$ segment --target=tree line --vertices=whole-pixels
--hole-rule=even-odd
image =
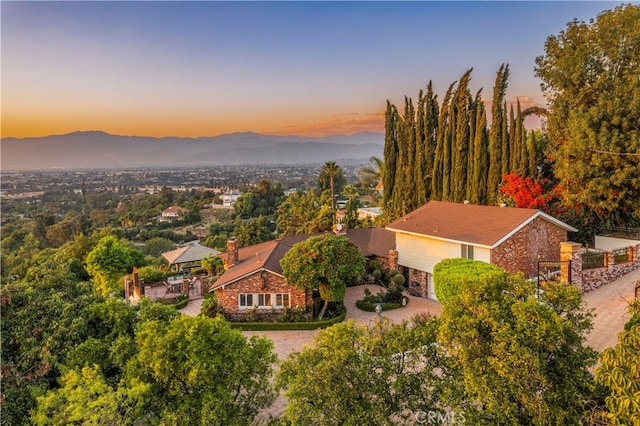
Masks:
[[[636,5],[623,5],[603,12],[589,22],[574,20],[558,35],[548,36],[544,54],[536,58],[535,72],[549,103],[548,109],[533,107],[523,110],[518,99],[514,105],[508,105],[505,100],[510,68],[504,63],[497,72],[490,105],[491,125],[487,124],[487,108],[482,98],[482,88],[474,94],[470,90],[471,68],[450,86],[440,102],[430,81],[425,92],[420,91],[416,105],[406,96],[403,114],[388,101],[386,106],[383,180],[384,194],[382,206],[386,221],[393,220],[432,200],[494,205],[514,199],[501,188],[506,180],[521,193],[536,188],[538,194],[524,194],[523,199],[536,199],[535,203],[518,207],[539,207],[590,234],[604,226],[635,226],[640,223],[640,107],[640,81],[638,77],[640,8]],[[545,120],[541,131],[527,131],[522,123],[528,114],[544,115]]]

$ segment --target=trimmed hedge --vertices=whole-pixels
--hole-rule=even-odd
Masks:
[[[357,300],[356,303],[356,307],[362,311],[371,312],[375,312],[376,304],[380,304],[382,311],[386,311],[400,308],[403,306],[399,303],[374,303],[364,300]],[[403,299],[406,300],[405,307],[408,303],[409,299],[403,296]]]
[[[462,258],[456,258],[452,259],[445,259],[435,265],[433,272],[433,277],[436,297],[439,302],[444,305],[452,298],[457,295],[467,286],[478,282],[484,277],[496,274],[501,275],[508,275],[506,271],[499,267],[485,262]]]
[[[298,322],[287,322],[283,323],[273,322],[256,322],[252,323],[246,322],[230,322],[231,327],[245,331],[256,331],[279,330],[313,330],[321,328],[325,328],[337,323],[344,321],[346,314],[346,307],[341,314],[331,319],[318,321]]]

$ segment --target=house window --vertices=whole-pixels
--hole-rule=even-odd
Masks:
[[[474,259],[474,247],[475,246],[462,244],[461,247],[461,257],[464,258],[470,259]]]
[[[240,294],[239,297],[239,306],[240,308],[244,308],[253,306],[253,294]]]
[[[281,293],[274,295],[276,296],[275,301],[276,299],[275,307],[290,307],[290,301],[289,294],[287,293],[280,294]]]
[[[279,293],[275,294],[269,293],[258,293],[250,294],[242,293],[238,295],[238,305],[240,309],[255,307],[261,308],[278,307],[290,307],[290,295],[287,293]]]

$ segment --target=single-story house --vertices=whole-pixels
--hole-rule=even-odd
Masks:
[[[363,220],[366,218],[373,220],[378,216],[381,215],[381,208],[379,207],[363,207],[357,209],[357,215],[359,220]]]
[[[183,207],[179,206],[171,206],[161,212],[160,221],[164,221],[166,222],[181,219],[189,210]]]
[[[209,256],[215,256],[220,254],[220,252],[211,248],[197,244],[186,244],[186,245],[161,254],[168,261],[170,269],[178,271],[187,269],[190,267],[199,267],[201,260]]]
[[[312,294],[287,283],[282,273],[280,261],[292,246],[311,237],[313,235],[301,235],[288,237],[238,249],[238,242],[232,238],[227,244],[227,252],[219,255],[225,262],[226,271],[218,278],[209,291],[214,293],[226,314],[239,319],[246,315],[248,309],[255,307],[261,309],[308,308],[312,303]],[[341,229],[338,233],[345,236],[358,247],[364,256],[384,262],[388,259],[389,252],[395,245],[393,233],[381,228]]]
[[[460,203],[430,201],[422,207],[387,225],[386,229],[395,233],[397,260],[391,255],[390,263],[402,271],[407,279],[407,289],[414,294],[435,299],[432,276],[434,266],[445,258],[468,258],[487,262],[501,267],[511,273],[522,271],[527,278],[536,276],[538,260],[560,261],[560,243],[567,241],[567,232],[578,232],[575,228],[537,209],[485,206]]]

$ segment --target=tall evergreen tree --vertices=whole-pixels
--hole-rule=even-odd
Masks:
[[[489,168],[488,138],[487,131],[487,122],[485,106],[481,99],[481,91],[479,91],[476,97],[476,102],[475,113],[476,117],[474,121],[475,125],[473,144],[473,161],[469,163],[473,165],[468,169],[472,171],[467,199],[474,204],[486,204],[487,179]]]
[[[455,112],[455,133],[452,138],[453,142],[452,147],[451,193],[449,198],[455,202],[462,202],[466,194],[469,143],[470,131],[469,127],[470,117],[470,99],[469,82],[472,69],[469,69],[461,78],[456,91],[452,105]]]
[[[502,138],[501,149],[501,173],[500,182],[503,176],[511,171],[511,156],[510,141],[509,126],[508,124],[509,118],[507,114],[507,105],[505,100],[503,107],[503,111],[501,125],[502,126],[501,133]]]
[[[425,113],[424,126],[424,133],[425,137],[424,144],[425,151],[424,156],[423,171],[422,173],[425,180],[425,196],[428,201],[431,197],[432,180],[438,131],[438,122],[439,108],[437,98],[433,90],[431,80],[427,87],[427,92],[425,96],[425,102],[424,109]]]
[[[423,91],[420,90],[418,98],[415,129],[415,160],[413,172],[415,183],[415,193],[414,197],[416,205],[420,206],[426,203],[427,197],[424,174],[426,161],[425,130],[424,122],[426,118],[424,109],[425,103],[425,97]]]
[[[445,146],[446,141],[445,135],[449,117],[449,106],[451,97],[456,83],[454,82],[449,87],[445,95],[439,112],[437,128],[437,139],[432,177],[431,199],[436,200],[444,200],[443,194],[444,180]]]
[[[536,152],[536,143],[535,132],[533,129],[530,134],[529,142],[527,147],[528,155],[528,175],[534,178],[538,178],[538,173],[536,157],[537,157]]]
[[[385,115],[385,137],[384,152],[385,172],[383,176],[383,201],[382,205],[384,214],[389,221],[395,219],[391,214],[392,202],[394,190],[396,166],[398,152],[397,129],[398,112],[396,108],[388,100]]]
[[[489,135],[489,173],[487,183],[487,203],[491,205],[495,204],[497,199],[498,191],[502,176],[502,117],[504,113],[502,107],[503,102],[506,91],[509,72],[509,65],[502,64],[496,75],[496,79],[494,84],[492,102],[492,120],[491,129]]]

